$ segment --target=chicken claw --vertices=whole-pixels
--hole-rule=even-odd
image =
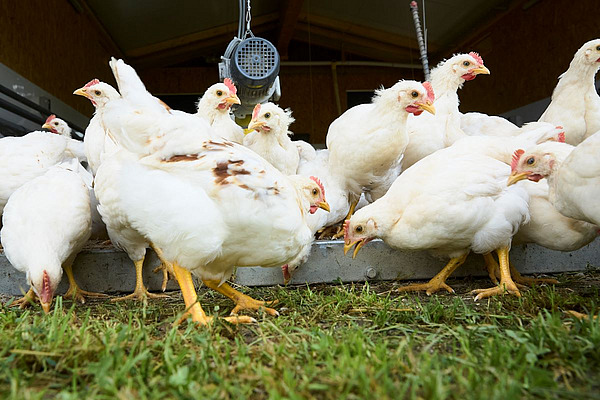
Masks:
[[[500,284],[496,287],[485,289],[477,289],[472,291],[471,294],[476,294],[475,301],[497,295],[508,293],[521,297],[521,295],[517,286],[511,277],[509,258],[509,251],[508,247],[503,247],[496,250],[499,260]]]
[[[534,284],[558,284],[559,282],[558,280],[551,278],[534,278],[526,277],[522,276],[516,268],[511,264],[510,267],[512,277],[514,282],[518,284],[530,286]]]
[[[430,295],[444,288],[448,293],[454,294],[455,292],[451,287],[444,282],[440,282],[439,280],[435,281],[433,279],[427,283],[419,284],[412,284],[405,286],[400,287],[395,290],[399,292],[408,291],[426,291],[426,295]]]
[[[208,287],[217,291],[234,301],[237,304],[231,312],[231,315],[237,315],[239,311],[247,309],[250,310],[263,310],[270,315],[275,316],[279,316],[278,311],[272,308],[266,307],[267,304],[274,305],[278,303],[278,300],[268,302],[256,300],[236,290],[226,283],[219,286],[219,281],[207,280],[203,280],[204,284]]]
[[[476,294],[475,301],[494,296],[503,294],[508,293],[521,297],[520,291],[517,286],[512,280],[507,282],[501,280],[500,284],[496,287],[485,289],[477,289],[472,291],[471,294]]]
[[[80,288],[76,282],[72,270],[72,265],[65,265],[64,269],[67,275],[69,282],[69,287],[67,291],[63,296],[63,298],[70,298],[74,301],[84,304],[86,299],[85,296],[92,298],[105,298],[109,296],[101,293],[91,292],[86,291]]]
[[[153,273],[155,273],[162,272],[163,276],[163,280],[161,286],[161,290],[164,292],[166,289],[168,282],[170,278],[169,274],[169,270],[166,264],[162,263],[161,264],[154,269],[153,268]]]
[[[171,263],[165,258],[162,250],[151,241],[150,246],[156,254],[162,263],[152,271],[155,273],[162,271],[163,275],[163,281],[161,285],[161,290],[164,292],[166,289],[169,279],[169,275],[173,276],[174,274],[173,267]]]
[[[589,315],[585,314],[572,310],[566,310],[565,313],[576,318],[580,320],[589,320]],[[598,319],[598,315],[596,315],[592,317],[594,321]]]
[[[412,284],[395,289],[398,291],[418,291],[425,290],[427,295],[430,295],[444,288],[448,293],[455,293],[451,287],[445,283],[446,280],[454,270],[464,263],[467,257],[468,253],[462,256],[451,259],[443,269],[428,282],[423,284]]]
[[[134,262],[136,270],[136,285],[135,289],[133,293],[129,295],[117,298],[111,299],[111,302],[114,302],[126,300],[135,300],[144,301],[149,298],[153,299],[158,298],[166,298],[169,296],[160,294],[155,294],[148,292],[146,288],[143,283],[142,270],[144,259],[143,257],[142,259]]]
[[[30,305],[34,304],[35,300],[37,297],[36,293],[34,292],[32,288],[30,288],[28,292],[21,298],[12,302],[9,306],[16,307],[18,306],[21,309],[23,309]]]
[[[202,326],[210,326],[215,319],[223,320],[227,322],[235,325],[242,324],[253,324],[258,322],[256,319],[248,316],[238,316],[220,317],[206,316],[205,316],[193,321],[194,322]],[[188,311],[187,311],[174,323],[175,327],[190,317],[194,319],[193,315]]]
[[[173,264],[173,273],[180,286],[186,307],[186,310],[183,315],[175,324],[176,325],[191,316],[193,321],[203,326],[209,326],[214,319],[212,316],[207,316],[198,301],[190,271],[176,264]],[[256,323],[257,321],[253,318],[245,316],[232,316],[221,318],[224,320],[233,324],[245,324]]]

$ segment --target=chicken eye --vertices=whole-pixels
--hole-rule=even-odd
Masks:
[[[526,162],[528,165],[532,165],[536,162],[535,161],[534,157],[531,157],[527,159]]]
[[[471,63],[468,61],[464,61],[463,64],[463,66],[467,67],[470,66]]]
[[[58,122],[55,122],[54,125],[57,126],[58,126]]]
[[[268,112],[264,114],[264,118],[266,118],[266,119],[270,118],[271,115],[272,114]]]
[[[318,194],[318,190],[315,188],[312,190],[312,194],[315,196]]]
[[[357,231],[355,232],[361,233],[363,231],[363,227],[359,225],[360,226],[357,226],[355,230]]]
[[[216,92],[217,96],[222,96],[223,95],[223,91],[219,90]]]
[[[596,50],[599,51],[600,51],[600,45],[598,45],[597,47],[596,45]]]
[[[95,90],[94,93],[96,96],[100,96],[101,95],[101,91],[99,90]]]
[[[412,91],[411,95],[413,98],[417,98],[419,94],[418,93],[417,91]]]

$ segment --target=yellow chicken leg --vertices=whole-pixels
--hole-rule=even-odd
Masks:
[[[209,280],[203,280],[204,284],[208,287],[217,291],[234,301],[236,304],[235,308],[231,311],[231,315],[237,315],[238,312],[245,309],[254,310],[264,309],[267,313],[274,316],[278,316],[279,314],[277,310],[265,306],[266,304],[273,305],[277,304],[277,300],[270,302],[256,300],[236,290],[226,283],[219,286],[219,281]]]
[[[492,282],[497,285],[498,284],[499,266],[498,264],[491,253],[485,253],[487,254],[483,254],[486,269],[487,269],[489,277]]]
[[[171,263],[165,259],[164,255],[162,250],[152,243],[150,243],[150,246],[154,251],[161,262],[161,264],[153,270],[153,273],[158,273],[156,272],[162,271],[163,275],[163,281],[161,287],[162,291],[165,292],[168,282],[169,278],[169,274],[173,274],[173,268]]]
[[[142,272],[143,268],[144,258],[134,262],[136,273],[136,284],[135,289],[133,293],[129,295],[117,298],[111,299],[112,302],[127,300],[139,300],[144,301],[148,298],[163,298],[168,297],[167,295],[155,294],[148,292],[143,282],[143,277]]]
[[[30,305],[34,304],[36,297],[37,299],[37,295],[31,287],[28,292],[21,298],[11,303],[11,307],[12,306],[16,307],[17,306],[22,309]]]
[[[175,277],[181,289],[187,311],[192,317],[193,321],[205,326],[209,324],[214,318],[206,315],[201,306],[197,300],[197,296],[190,271],[174,263],[173,268]],[[222,319],[234,324],[241,323],[253,323],[257,321],[254,318],[244,316],[240,317],[226,317]]]
[[[520,297],[521,295],[517,286],[511,277],[509,259],[509,250],[507,246],[496,250],[498,255],[500,267],[500,282],[498,286],[487,289],[477,289],[472,291],[471,293],[476,294],[475,301],[500,294],[509,293]]]
[[[348,221],[354,213],[354,212],[359,200],[354,200],[356,201],[352,201],[350,208],[347,215],[346,216],[343,221],[344,223],[347,219]],[[342,222],[342,225],[338,228],[338,232],[334,235],[333,235],[332,239],[338,239],[344,236],[344,227],[343,229],[344,224]]]
[[[425,290],[427,295],[430,295],[444,288],[448,293],[454,293],[453,289],[445,283],[446,279],[461,265],[464,263],[468,255],[468,253],[462,256],[450,259],[446,266],[428,282],[423,284],[412,284],[398,288],[397,291],[418,291]]]
[[[511,274],[514,282],[518,284],[530,286],[534,284],[558,284],[559,282],[558,280],[551,278],[534,278],[526,277],[522,276],[516,268],[511,263],[510,268]]]
[[[77,301],[81,303],[85,303],[85,296],[96,298],[104,298],[108,296],[102,293],[90,292],[80,289],[74,278],[72,270],[72,264],[70,263],[63,267],[67,275],[69,283],[69,287],[67,292],[62,296],[65,298],[72,298],[72,300]]]

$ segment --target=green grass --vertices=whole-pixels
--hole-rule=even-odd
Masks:
[[[218,321],[210,330],[185,323],[173,328],[184,305],[176,292],[167,300],[151,301],[145,306],[133,303],[113,304],[101,301],[79,306],[58,298],[53,312],[45,317],[38,307],[23,311],[0,305],[0,397],[18,399],[56,398],[60,399],[205,398],[375,399],[428,398],[485,399],[528,398],[600,398],[600,320],[577,321],[563,314],[566,309],[598,313],[599,272],[559,276],[562,285],[531,288],[520,299],[507,296],[474,303],[467,290],[490,286],[486,280],[449,280],[459,295],[442,294],[430,296],[393,292],[400,283],[333,285],[287,288],[243,289],[258,299],[279,299],[280,318],[258,314],[259,324],[239,327]],[[226,315],[234,305],[219,294],[202,289],[201,302],[208,313]]]

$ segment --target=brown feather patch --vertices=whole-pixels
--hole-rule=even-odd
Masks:
[[[166,162],[171,162],[190,161],[194,161],[199,159],[203,157],[205,155],[194,154],[191,154],[187,155],[175,155],[163,161]]]

